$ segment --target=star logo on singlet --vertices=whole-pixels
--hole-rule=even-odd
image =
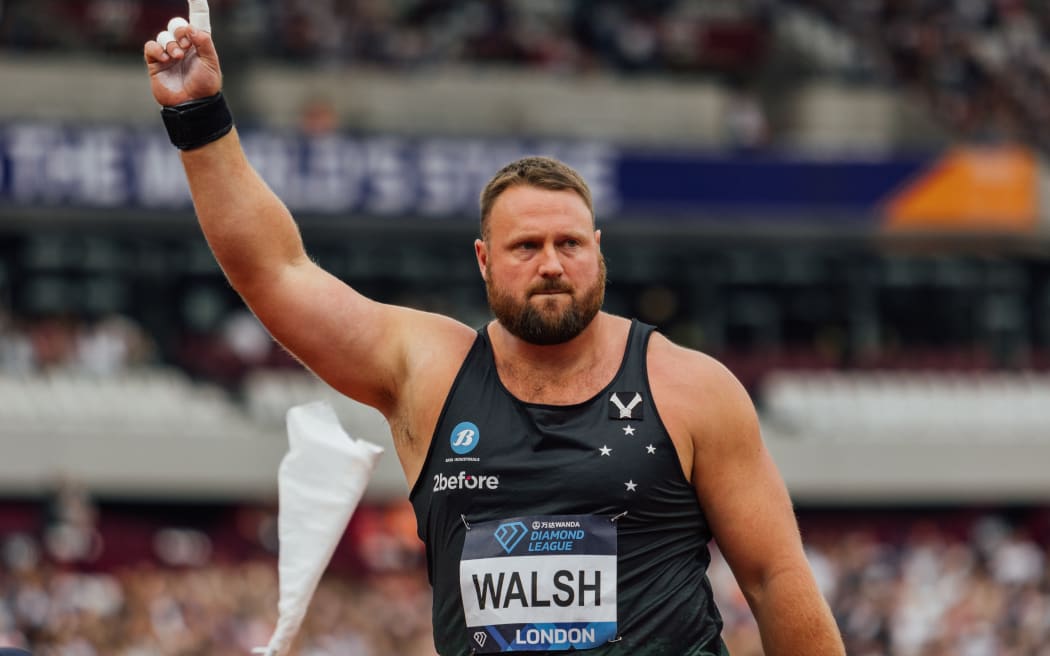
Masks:
[[[601,452],[601,456],[610,456],[612,450],[605,445],[598,450]]]
[[[629,436],[633,436],[636,430],[636,429],[629,424],[623,428],[625,435]]]
[[[637,484],[633,482],[633,479],[625,483],[626,489],[626,491],[632,492],[636,491],[637,485]]]
[[[646,449],[648,454],[655,454],[656,448],[651,444],[646,447]]]

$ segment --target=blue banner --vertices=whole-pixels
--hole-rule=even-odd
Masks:
[[[847,219],[871,219],[883,201],[908,179],[922,170],[931,160],[927,157],[858,159],[786,157],[773,154],[748,156],[715,156],[693,153],[633,152],[621,160],[617,169],[618,192],[632,212],[683,214],[693,210],[707,214],[726,212],[731,214],[750,213],[767,218],[811,218],[819,221],[825,214],[836,213]]]
[[[492,175],[505,163],[529,153],[555,156],[576,168],[589,181],[599,217],[720,218],[749,213],[766,220],[821,219],[833,213],[862,220],[871,220],[880,203],[931,161],[930,157],[842,160],[813,160],[767,156],[719,156],[693,151],[654,151],[599,142],[514,139],[421,138],[338,135],[310,140],[294,134],[248,131],[242,137],[248,158],[278,195],[295,212],[332,215],[411,216],[476,220],[479,192]],[[148,130],[101,126],[76,127],[38,122],[0,125],[0,205],[19,206],[185,210],[192,206],[177,151],[168,143],[162,129]]]

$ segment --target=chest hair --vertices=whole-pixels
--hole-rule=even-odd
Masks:
[[[619,366],[619,362],[611,363],[599,361],[593,365],[570,372],[562,370],[546,370],[505,362],[499,364],[499,375],[505,387],[516,397],[524,402],[554,405],[569,405],[586,401],[591,398],[609,383]]]

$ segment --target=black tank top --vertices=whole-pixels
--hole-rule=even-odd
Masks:
[[[685,479],[674,447],[652,401],[646,366],[646,351],[653,327],[634,321],[631,326],[625,356],[613,381],[592,399],[576,405],[558,406],[521,402],[500,383],[487,330],[481,329],[456,378],[442,410],[423,469],[410,495],[416,513],[419,535],[426,545],[429,578],[434,592],[433,619],[436,649],[443,656],[459,656],[505,650],[556,653],[584,648],[596,656],[697,656],[727,653],[720,637],[722,624],[706,574],[711,534],[692,487]],[[586,605],[593,606],[580,616],[561,615]],[[597,618],[586,613],[607,613],[615,603],[613,615]],[[477,614],[464,612],[464,595]],[[613,599],[606,596],[611,580],[616,582]],[[595,646],[585,644],[594,634],[599,626]]]

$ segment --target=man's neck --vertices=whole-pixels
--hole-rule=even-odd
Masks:
[[[533,402],[565,404],[586,400],[608,383],[619,368],[626,341],[626,320],[600,312],[584,331],[568,342],[555,345],[536,345],[516,337],[497,322],[489,324],[489,333],[500,378],[506,387],[520,399]]]

